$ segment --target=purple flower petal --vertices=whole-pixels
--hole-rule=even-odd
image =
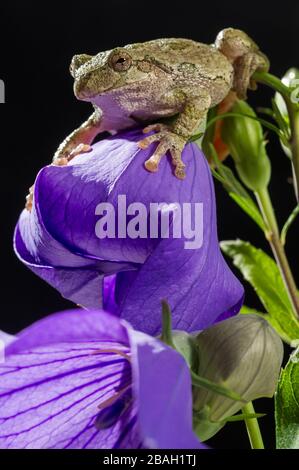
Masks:
[[[144,150],[137,149],[137,141],[143,137],[139,130],[120,134],[95,144],[91,152],[77,156],[67,167],[49,166],[40,171],[35,184],[35,203],[31,213],[24,211],[21,216],[15,233],[15,249],[21,260],[36,273],[56,288],[66,297],[88,308],[105,307],[131,322],[133,326],[150,334],[157,334],[160,329],[160,302],[162,298],[167,298],[172,309],[174,327],[191,331],[207,327],[222,317],[236,314],[243,298],[243,288],[226,264],[219,250],[216,227],[216,213],[213,183],[206,159],[195,144],[189,144],[184,148],[183,159],[187,166],[187,177],[183,182],[173,176],[168,158],[162,159],[159,171],[154,174],[145,171],[143,164],[155,148],[155,144]],[[112,238],[98,239],[95,233],[95,226],[98,219],[94,211],[99,202],[110,202],[116,210],[119,195],[126,195],[127,206],[134,202],[142,202],[149,212],[150,203],[203,203],[203,246],[197,249],[185,249],[186,238]],[[110,277],[110,283],[103,283],[103,277]]]
[[[4,345],[6,346],[14,341],[15,341],[16,338],[15,337],[4,332],[0,330],[0,342]],[[0,347],[1,349],[1,345],[0,343]]]
[[[99,429],[95,425],[99,412],[99,406],[105,401],[112,398],[120,388],[130,387],[131,379],[126,360],[113,354],[96,354],[98,350],[119,348],[118,344],[99,341],[73,344],[63,343],[30,349],[21,355],[14,355],[2,366],[0,393],[1,413],[0,422],[1,426],[0,447],[13,448],[112,448],[117,441],[122,428],[121,420],[117,420],[113,428]],[[126,425],[134,418],[131,408],[126,417]]]
[[[186,364],[182,357],[159,341],[133,331],[116,317],[103,312],[77,310],[56,314],[39,321],[19,334],[17,340],[6,348],[6,362],[0,366],[0,448],[137,448],[141,446],[183,448],[200,446],[192,431],[192,409],[190,375]],[[158,416],[155,410],[163,410],[159,426],[155,428]],[[147,386],[155,386],[157,393],[150,396]],[[167,431],[167,422],[171,429]]]
[[[66,298],[80,305],[83,301],[85,307],[102,306],[103,303],[101,286],[104,278],[104,273],[117,272],[123,269],[129,269],[130,266],[125,263],[119,263],[90,260],[83,255],[73,253],[58,242],[48,233],[37,214],[34,206],[31,213],[25,210],[21,214],[14,236],[14,243],[15,251],[17,255],[25,265],[59,291]]]
[[[81,341],[89,341],[108,340],[112,340],[120,343],[124,345],[128,345],[128,336],[125,328],[118,318],[101,311],[89,311],[76,309],[57,313],[46,317],[38,321],[18,334],[17,341],[7,347],[5,351],[9,354],[15,354],[20,353],[34,347],[46,346],[63,342],[69,343]]]
[[[140,332],[129,330],[132,355],[138,359],[133,364],[133,377],[135,374],[135,394],[139,397],[138,410],[140,431],[145,446],[151,448],[160,448],[164,449],[173,448],[206,448],[196,438],[192,430],[192,398],[191,393],[186,393],[187,389],[191,390],[191,384],[190,375],[183,357],[158,341]],[[181,402],[179,397],[184,397],[184,402]]]
[[[89,312],[77,310],[53,315],[36,323],[19,334],[18,340],[6,348],[6,362],[1,368],[0,398],[1,408],[0,422],[1,426],[0,447],[25,448],[112,448],[117,441],[122,430],[121,421],[116,421],[115,426],[105,429],[97,429],[95,423],[100,412],[99,405],[114,395],[121,388],[131,386],[131,369],[127,360],[122,355],[111,352],[104,353],[103,350],[118,350],[122,354],[129,354],[127,333],[117,319],[102,312]],[[137,419],[131,408],[121,417],[128,423]],[[124,436],[130,438],[126,445],[139,445],[139,441],[134,441],[137,431]]]

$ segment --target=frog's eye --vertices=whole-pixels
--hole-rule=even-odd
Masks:
[[[110,57],[109,58],[109,65],[116,71],[125,71],[129,69],[132,63],[132,59],[130,55],[125,51],[117,51],[113,53],[112,53]]]

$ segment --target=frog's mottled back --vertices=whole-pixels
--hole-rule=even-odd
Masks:
[[[165,38],[150,41],[146,43],[141,43],[132,45],[128,45],[124,47],[130,54],[134,60],[147,60],[171,74],[176,86],[186,85],[187,82],[192,85],[202,88],[210,88],[212,101],[215,105],[219,100],[223,99],[223,93],[227,93],[232,86],[233,72],[233,67],[227,58],[213,45],[208,45],[188,39],[178,38]]]

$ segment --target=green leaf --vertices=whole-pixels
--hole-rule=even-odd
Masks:
[[[275,410],[276,432],[276,447],[279,449],[299,449],[299,348],[294,352],[292,353],[285,368],[282,370],[275,398]]]
[[[267,313],[262,315],[271,325],[277,332],[285,342],[290,343],[299,338],[299,321],[294,318],[291,305],[278,268],[273,259],[260,249],[256,248],[249,243],[241,240],[225,241],[220,244],[223,251],[232,259],[235,266],[239,268],[242,273],[244,278],[253,286]]]
[[[283,245],[285,245],[287,232],[299,213],[299,205],[297,205],[293,210],[284,225],[281,232],[281,241]]]
[[[266,228],[262,217],[257,206],[245,188],[241,183],[235,176],[231,169],[219,161],[217,153],[213,145],[211,143],[209,146],[212,157],[216,167],[216,170],[212,169],[213,176],[219,181],[220,181],[229,195],[241,208],[244,212],[252,218],[261,229],[265,232]]]
[[[256,223],[261,229],[261,230],[265,231],[266,229],[264,221],[260,213],[258,208],[250,196],[247,197],[241,196],[235,193],[231,192],[230,194],[229,192],[230,197],[240,206],[242,210],[248,214]]]

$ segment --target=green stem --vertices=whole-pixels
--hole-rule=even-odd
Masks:
[[[297,201],[299,201],[298,197],[299,183],[299,114],[298,110],[294,109],[293,104],[289,105],[286,102],[290,121],[291,132],[291,136],[290,143],[292,155],[292,166],[294,178],[294,184]]]
[[[264,446],[262,437],[259,426],[258,421],[256,418],[248,418],[244,420],[246,421],[245,422],[252,450],[253,449],[264,449]],[[242,410],[242,412],[246,415],[255,415],[255,411],[252,402],[250,402],[244,406]]]
[[[270,197],[269,193],[267,188],[263,188],[255,193],[256,198],[263,216],[265,222],[271,233],[275,233],[278,234],[279,232],[278,226],[276,218]]]
[[[292,102],[291,97],[290,89],[285,85],[284,85],[280,79],[271,74],[263,72],[255,72],[253,77],[256,81],[264,84],[269,86],[281,94],[285,102],[288,112],[290,123],[291,136],[289,142],[292,155],[292,166],[294,178],[294,187],[297,200],[298,202],[299,178],[299,111],[298,104]]]
[[[284,283],[293,309],[294,318],[295,317],[297,321],[299,317],[299,301],[297,288],[288,262],[283,245],[281,241],[278,227],[270,196],[267,188],[263,188],[255,193],[256,198],[268,230],[267,229],[266,237],[269,242]]]
[[[290,95],[290,91],[288,87],[277,77],[269,73],[265,72],[255,72],[252,78],[258,82],[266,85],[279,92],[283,97],[288,99],[289,100]]]

